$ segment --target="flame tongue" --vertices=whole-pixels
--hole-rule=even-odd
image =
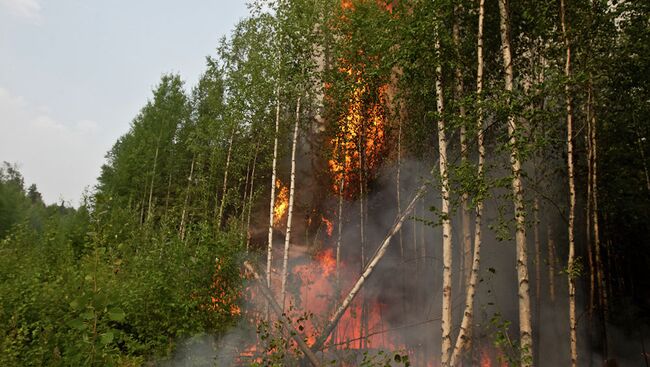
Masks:
[[[344,72],[355,79],[356,87],[347,103],[347,113],[340,118],[337,125],[338,130],[335,136],[331,141],[332,149],[332,158],[328,163],[333,182],[333,189],[335,193],[342,192],[348,198],[353,198],[358,195],[359,183],[362,178],[366,180],[372,177],[381,160],[385,146],[384,142],[385,138],[384,94],[386,90],[385,86],[380,87],[375,91],[378,97],[373,100],[370,95],[372,91],[363,77],[361,72],[349,68]],[[343,189],[340,188],[343,181]]]
[[[282,185],[282,183],[278,178],[276,181],[276,188],[278,191],[274,206],[274,218],[273,222],[275,227],[279,226],[282,221],[285,217],[287,211],[288,205],[288,188]]]

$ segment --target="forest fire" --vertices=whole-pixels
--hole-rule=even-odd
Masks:
[[[323,216],[322,215],[322,219],[323,225],[324,223],[326,227],[326,231],[327,235],[331,237],[332,235],[334,226],[332,222]]]
[[[289,200],[288,195],[289,191],[288,187],[283,185],[281,181],[277,179],[275,184],[278,191],[277,196],[275,200],[274,211],[274,226],[278,227],[285,217],[288,207],[288,202]]]
[[[347,104],[347,110],[344,116],[341,116],[337,124],[338,130],[331,142],[332,150],[332,157],[328,163],[333,183],[332,190],[336,193],[342,192],[344,196],[350,199],[356,197],[362,184],[372,177],[381,160],[385,146],[385,125],[384,106],[386,86],[382,86],[373,91],[364,79],[361,71],[350,68],[344,72],[349,76],[355,79],[355,88]],[[341,190],[341,182],[343,182],[343,187]],[[374,99],[372,94],[376,94]]]

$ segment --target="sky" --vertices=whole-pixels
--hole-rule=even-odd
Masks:
[[[95,185],[107,152],[118,138],[127,132],[132,120],[150,97],[162,74],[171,72],[180,74],[190,91],[204,69],[206,55],[214,55],[219,39],[230,32],[236,23],[249,13],[244,0],[134,0],[0,0],[0,160],[17,164],[25,179],[26,186],[35,183],[47,204],[63,201],[77,206],[84,190]]]

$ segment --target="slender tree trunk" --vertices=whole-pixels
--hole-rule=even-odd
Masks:
[[[474,247],[472,267],[467,285],[467,289],[465,301],[465,307],[459,333],[450,360],[449,366],[455,367],[459,361],[463,350],[471,343],[474,300],[479,273],[480,265],[480,251],[482,240],[481,230],[483,209],[483,202],[480,198],[477,203],[475,220]],[[484,143],[484,125],[482,105],[483,79],[483,44],[484,4],[485,0],[479,0],[479,11],[477,41],[477,129],[478,163],[477,171],[479,179],[482,180],[484,173],[485,150]]]
[[[345,153],[345,143],[341,145],[341,155],[343,162],[343,169],[341,174],[341,178],[339,182],[338,203],[338,210],[336,248],[335,289],[335,306],[339,307],[341,292],[340,261],[341,259],[342,232],[343,224],[343,200],[346,168]],[[331,339],[336,343],[337,335],[336,336],[336,329]]]
[[[461,121],[459,134],[460,136],[461,166],[467,164],[469,152],[467,142],[465,122],[466,113],[464,105],[462,101],[464,90],[464,84],[462,72],[460,65],[460,27],[458,19],[463,10],[462,6],[454,5],[454,19],[452,33],[456,56],[455,71],[454,98],[459,107],[458,111]],[[459,276],[460,282],[459,290],[468,284],[472,266],[472,243],[470,229],[470,212],[468,202],[468,193],[463,192],[461,198],[461,210],[462,244],[463,242],[461,267]]]
[[[555,249],[555,245],[553,235],[551,223],[547,223],[547,233],[548,269],[548,273],[549,295],[552,303],[556,302],[555,301],[555,280],[556,268]]]
[[[288,262],[292,225],[293,210],[295,187],[296,157],[297,144],[300,118],[300,114],[301,96],[297,100],[295,121],[293,134],[292,145],[291,165],[290,186],[288,207],[287,224],[284,247],[283,262],[281,285],[281,292],[282,310],[285,311],[286,295],[286,287],[288,272]]]
[[[277,163],[278,140],[280,117],[280,86],[278,85],[276,89],[276,112],[275,127],[274,144],[272,164],[271,190],[270,195],[269,218],[267,253],[266,277],[267,287],[271,288],[271,281],[273,242],[274,209],[275,201],[275,189],[276,185]]]
[[[533,233],[534,239],[535,261],[535,325],[538,331],[535,334],[534,346],[536,350],[539,346],[539,332],[541,316],[541,291],[542,287],[541,272],[541,249],[539,229],[540,224],[539,213],[540,209],[539,200],[539,196],[535,192],[533,202]],[[539,353],[535,353],[534,358],[534,365],[539,365]]]
[[[589,123],[590,129],[591,164],[591,182],[592,186],[591,191],[591,211],[590,215],[593,227],[593,236],[594,258],[596,271],[597,287],[603,332],[604,354],[605,358],[608,358],[608,340],[607,333],[608,311],[608,291],[606,281],[604,274],[604,265],[602,260],[598,209],[598,188],[597,133],[597,123],[595,109],[592,102],[591,114]],[[591,101],[593,102],[593,89],[591,80],[589,84]]]
[[[396,188],[396,196],[397,212],[401,213],[401,171],[402,149],[401,145],[402,137],[402,121],[400,115],[398,126],[397,156]],[[402,232],[401,229],[398,233],[398,238],[400,254],[400,259],[402,271],[401,288],[402,295],[401,300],[402,306],[401,304],[402,312],[406,313],[406,273],[407,273],[404,248]],[[417,259],[416,261],[416,269],[417,267]]]
[[[194,168],[195,162],[195,155],[193,155],[190,172],[188,179],[188,181],[182,212],[181,219],[180,228],[179,232],[181,241],[185,240],[186,228],[186,223],[190,193],[193,177]]]
[[[220,204],[219,211],[217,216],[216,227],[220,228],[222,224],[223,213],[225,205],[227,192],[227,187],[228,177],[231,159],[232,149],[236,129],[234,125],[229,140],[229,145],[227,154],[222,191],[222,196]]]
[[[521,165],[516,138],[517,129],[515,116],[510,114],[508,118],[508,125],[509,145],[511,150],[510,157],[513,178],[512,179],[513,196],[516,226],[517,274],[518,282],[519,311],[521,362],[522,367],[528,367],[532,365],[534,353],[533,349],[530,305],[529,284],[525,220],[524,195],[521,177]],[[500,30],[502,43],[503,63],[505,71],[505,89],[508,94],[512,93],[514,88],[513,81],[513,70],[510,39],[510,25],[507,0],[499,0],[500,20]],[[510,103],[510,96],[507,101]]]
[[[245,177],[245,184],[243,190],[244,192],[242,200],[241,209],[240,220],[242,228],[242,232],[244,229],[244,221],[246,213],[246,207],[249,189],[249,185],[251,168],[251,162],[250,158],[247,162],[247,165]]]
[[[142,194],[142,197],[140,209],[140,225],[144,224],[145,220],[146,220],[145,213],[145,206],[147,195],[147,183],[145,182]]]
[[[365,172],[365,129],[364,118],[361,121],[361,130],[359,136],[359,158],[359,196],[360,240],[361,252],[360,250],[361,262],[360,274],[362,273],[366,265],[365,220]],[[365,348],[365,344],[368,340],[364,337],[367,326],[367,300],[364,292],[361,293],[361,301],[360,344],[361,348]]]
[[[255,178],[256,164],[259,151],[259,142],[256,144],[254,158],[252,167],[250,187],[250,191],[248,199],[249,200],[248,207],[246,223],[247,233],[246,250],[248,253],[251,241],[250,228],[251,215],[252,209],[255,184]]]
[[[577,324],[575,304],[575,291],[576,285],[575,278],[576,276],[574,267],[575,257],[574,229],[575,215],[576,197],[574,175],[573,150],[573,117],[571,89],[569,83],[571,76],[571,47],[569,39],[565,11],[565,0],[560,0],[560,18],[563,37],[566,49],[565,71],[565,98],[567,117],[566,116],[567,130],[567,165],[569,185],[569,214],[568,233],[569,245],[568,266],[569,308],[570,347],[571,367],[577,366]]]
[[[451,295],[452,279],[452,234],[449,213],[449,186],[448,177],[447,144],[445,129],[444,106],[444,94],[442,80],[442,63],[439,61],[436,67],[436,82],[435,80],[438,120],[437,127],[438,133],[439,155],[439,168],[441,180],[441,214],[443,233],[443,285],[442,308],[442,318],[441,327],[442,333],[441,356],[442,366],[448,366],[449,361],[451,354],[452,299]],[[440,56],[440,36],[437,29],[435,44],[436,53]]]
[[[157,140],[155,153],[152,172],[150,187],[148,205],[147,215],[145,219],[145,222],[151,218],[153,207],[153,193],[154,181],[156,172],[158,155],[159,155],[159,147],[162,134],[162,131],[161,131]]]
[[[587,104],[586,108],[587,130],[586,142],[587,152],[587,161],[588,175],[587,179],[586,222],[586,240],[588,257],[589,275],[589,298],[588,313],[591,318],[595,305],[595,294],[596,290],[595,285],[596,274],[593,249],[592,224],[592,192],[594,184],[593,181],[593,148],[591,138],[592,131],[591,116],[593,112],[592,93],[590,84],[587,91]]]
[[[167,213],[169,206],[170,197],[171,193],[171,189],[172,175],[171,170],[168,175],[168,185],[165,200],[165,213]],[[173,161],[173,157],[172,155],[172,159]]]

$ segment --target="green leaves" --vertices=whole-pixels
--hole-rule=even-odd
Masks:
[[[109,331],[110,332],[103,333],[100,338],[100,343],[104,345],[107,345],[113,342],[114,338],[114,333]]]
[[[124,311],[120,308],[113,308],[108,311],[108,315],[109,319],[113,321],[120,322],[124,321],[126,315]]]

